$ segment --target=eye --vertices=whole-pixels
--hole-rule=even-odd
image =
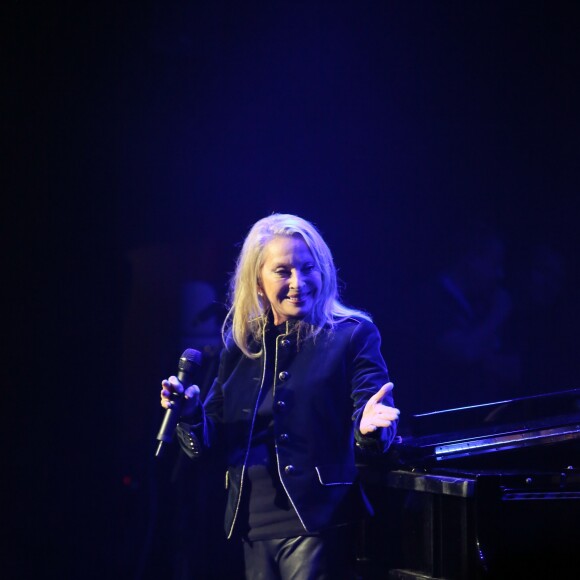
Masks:
[[[277,275],[281,277],[286,277],[290,275],[290,273],[287,269],[279,268],[281,269],[277,269],[273,272]]]
[[[316,267],[314,264],[306,264],[302,269],[303,272],[308,273],[315,271]]]

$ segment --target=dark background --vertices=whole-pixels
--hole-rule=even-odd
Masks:
[[[183,343],[180,293],[184,283],[201,279],[212,286],[221,304],[240,242],[253,222],[274,211],[296,213],[317,224],[334,253],[346,301],[372,313],[383,334],[383,350],[403,403],[412,396],[397,338],[410,289],[435,272],[446,252],[447,233],[477,217],[495,225],[506,242],[508,279],[516,278],[528,248],[540,239],[566,259],[566,286],[555,323],[546,328],[546,343],[563,346],[565,366],[532,391],[551,391],[577,387],[576,343],[580,100],[578,77],[580,13],[574,2],[477,3],[452,2],[316,1],[243,2],[174,0],[133,2],[29,2],[4,2],[2,91],[5,307],[4,422],[6,455],[3,531],[7,568],[14,578],[58,576],[62,578],[181,577],[172,554],[184,529],[165,519],[179,501],[169,482],[173,457],[153,462],[154,438],[161,419],[158,397],[159,381],[175,371]],[[215,569],[230,565],[227,549],[221,546]]]

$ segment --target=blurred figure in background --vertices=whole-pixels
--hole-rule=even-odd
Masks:
[[[539,241],[524,249],[524,253],[518,260],[519,264],[514,281],[514,290],[518,298],[514,312],[513,325],[513,336],[522,354],[523,371],[522,380],[526,395],[538,394],[563,390],[576,387],[577,368],[576,341],[577,298],[573,295],[576,291],[570,283],[570,264],[565,254],[556,248],[554,244],[544,240]]]
[[[517,392],[521,378],[521,362],[519,354],[507,342],[509,325],[513,312],[513,302],[504,282],[505,247],[504,240],[494,229],[485,224],[477,224],[448,235],[449,246],[445,253],[445,259],[435,277],[422,286],[413,297],[409,312],[405,318],[403,333],[409,349],[406,359],[406,373],[413,399],[404,403],[414,412],[431,411],[500,400]]]

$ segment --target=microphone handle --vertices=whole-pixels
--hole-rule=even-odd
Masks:
[[[171,408],[166,409],[162,423],[157,436],[158,443],[155,455],[157,457],[161,456],[164,447],[164,443],[170,443],[173,439],[174,432],[180,417],[184,395],[182,394],[173,393],[171,397],[172,404]],[[182,383],[184,390],[193,384],[191,373],[180,370],[177,375],[178,380]]]

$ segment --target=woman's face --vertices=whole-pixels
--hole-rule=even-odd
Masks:
[[[278,236],[269,241],[264,249],[264,262],[258,287],[270,303],[274,317],[274,323],[277,325],[289,319],[306,317],[312,310],[314,305],[319,297],[322,285],[321,272],[317,268],[312,255],[306,244],[301,237],[294,237]]]

